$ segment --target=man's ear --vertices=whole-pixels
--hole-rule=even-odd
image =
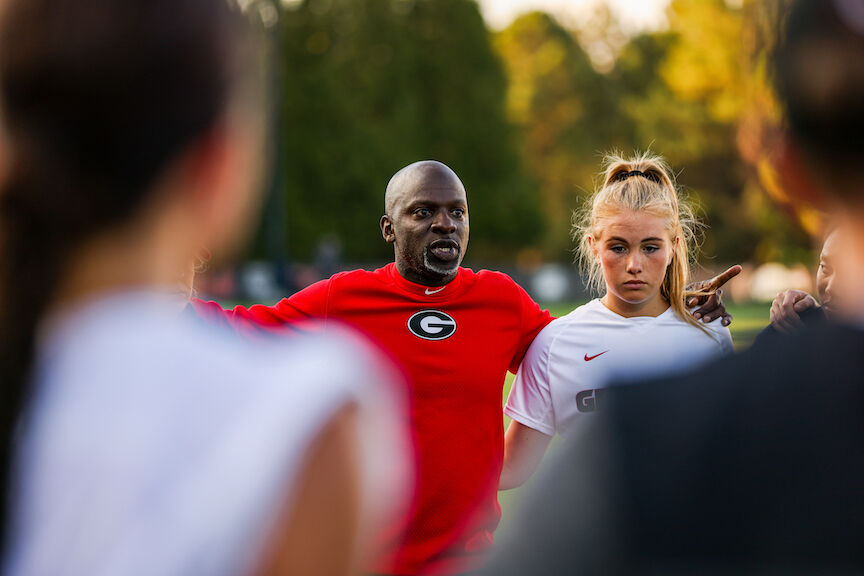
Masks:
[[[380,222],[380,226],[383,238],[386,242],[391,244],[395,242],[395,235],[392,222],[389,216],[385,214],[381,218]]]

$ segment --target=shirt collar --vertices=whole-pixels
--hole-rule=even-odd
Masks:
[[[458,268],[457,273],[454,279],[445,285],[435,287],[418,284],[405,279],[397,270],[395,263],[390,263],[388,267],[389,274],[396,285],[419,298],[430,301],[437,301],[449,298],[459,290],[463,283],[463,278],[465,269],[461,267]]]

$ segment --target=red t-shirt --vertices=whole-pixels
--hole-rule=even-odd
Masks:
[[[502,387],[507,370],[515,372],[534,337],[552,319],[511,279],[503,273],[460,268],[455,279],[441,288],[431,288],[406,281],[392,263],[373,272],[361,270],[342,273],[317,283],[272,306],[255,306],[224,311],[214,302],[192,301],[201,316],[229,322],[242,332],[278,327],[307,318],[337,319],[355,327],[375,341],[402,366],[410,386],[410,427],[414,431],[418,465],[415,501],[398,543],[394,543],[386,558],[371,571],[390,574],[452,574],[471,570],[493,544],[493,533],[501,516],[496,492],[503,459]]]

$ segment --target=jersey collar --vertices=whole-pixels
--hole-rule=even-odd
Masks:
[[[394,283],[403,290],[423,300],[432,301],[436,301],[445,300],[450,298],[459,291],[463,284],[466,269],[459,267],[455,278],[450,282],[442,286],[432,287],[422,285],[409,281],[400,275],[394,262],[387,265],[389,275]]]

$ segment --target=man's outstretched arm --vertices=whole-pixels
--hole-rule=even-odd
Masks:
[[[327,307],[330,285],[330,280],[322,280],[272,305],[235,306],[231,309],[225,309],[217,302],[191,298],[190,304],[200,318],[211,324],[227,326],[243,335],[259,334],[263,332],[280,332],[306,320],[326,318]]]
[[[741,265],[734,265],[722,273],[708,280],[692,283],[686,287],[686,303],[688,307],[700,306],[691,312],[694,317],[708,323],[720,318],[723,325],[728,326],[732,321],[732,315],[727,312],[722,301],[722,287],[730,280],[739,274],[742,270]]]

